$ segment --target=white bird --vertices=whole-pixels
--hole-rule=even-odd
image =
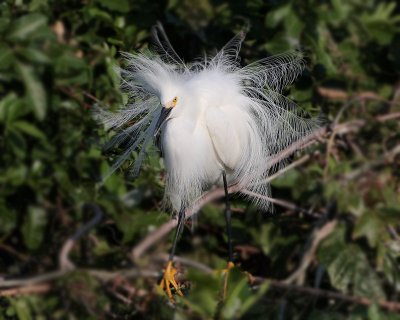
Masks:
[[[293,142],[303,138],[318,126],[318,122],[280,93],[303,71],[304,61],[300,52],[290,52],[263,59],[241,67],[238,54],[245,34],[240,33],[214,55],[208,55],[189,64],[182,61],[173,49],[161,26],[157,25],[152,31],[158,50],[154,52],[146,51],[124,55],[127,61],[127,67],[121,71],[123,87],[129,95],[130,102],[116,113],[99,110],[97,116],[107,127],[118,131],[107,146],[125,148],[124,152],[112,167],[111,174],[136,150],[140,150],[133,167],[134,173],[138,172],[147,148],[155,135],[159,135],[160,147],[164,158],[166,174],[165,200],[178,215],[178,224],[174,243],[161,285],[172,299],[171,286],[182,296],[174,277],[176,271],[172,264],[176,243],[183,228],[185,208],[189,206],[207,190],[216,185],[225,187],[227,207],[225,211],[229,246],[229,266],[233,258],[230,227],[230,211],[227,187],[234,184],[260,195],[269,195],[269,185],[263,182],[271,170],[268,159]],[[251,199],[261,208],[268,209],[270,204],[262,196]]]

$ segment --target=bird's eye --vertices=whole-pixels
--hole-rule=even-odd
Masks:
[[[177,98],[176,96],[173,100],[173,103],[176,103],[177,102]]]

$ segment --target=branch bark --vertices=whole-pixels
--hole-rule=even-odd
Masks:
[[[381,300],[376,301],[365,297],[361,297],[343,294],[338,292],[315,288],[295,285],[285,283],[281,281],[268,279],[257,277],[253,277],[253,284],[260,284],[266,282],[266,281],[274,288],[287,291],[292,293],[301,294],[311,295],[320,298],[339,300],[344,302],[366,306],[369,306],[373,304],[378,304],[382,308],[386,310],[396,312],[400,312],[400,303],[395,301]]]
[[[76,242],[92,228],[102,220],[103,214],[102,210],[97,205],[93,204],[86,204],[85,207],[90,208],[94,211],[94,215],[92,219],[80,228],[70,237],[66,241],[60,251],[59,258],[59,264],[60,270],[66,271],[75,269],[75,265],[69,260],[69,255],[74,246]]]

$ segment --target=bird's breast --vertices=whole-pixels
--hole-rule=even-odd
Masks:
[[[222,167],[215,153],[211,139],[205,126],[198,122],[189,119],[177,118],[173,118],[168,121],[165,126],[162,133],[161,140],[162,147],[166,169],[168,173],[179,176],[184,175],[187,177],[193,177],[193,179],[201,179],[205,184],[210,183],[214,183],[221,173]]]

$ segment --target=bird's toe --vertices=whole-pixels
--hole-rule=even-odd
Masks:
[[[164,271],[163,277],[159,285],[162,290],[166,291],[166,292],[168,296],[171,301],[174,301],[173,294],[171,288],[172,287],[179,296],[183,297],[183,294],[178,283],[175,278],[177,271],[177,269],[173,266],[173,262],[169,260],[164,270]]]

